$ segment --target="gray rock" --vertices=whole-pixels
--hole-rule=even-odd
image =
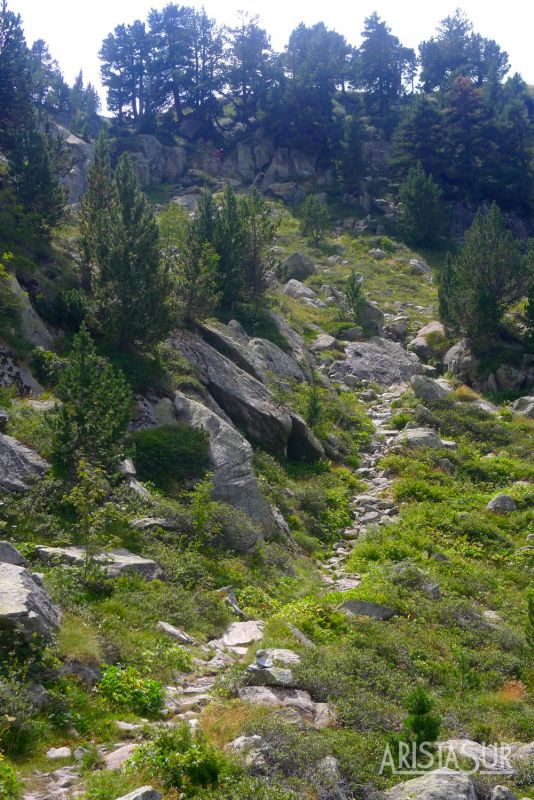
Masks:
[[[346,359],[334,362],[329,371],[330,379],[345,382],[349,379],[355,382],[366,381],[377,383],[384,386],[389,386],[409,379],[415,374],[421,373],[422,369],[418,358],[414,354],[408,353],[397,343],[379,337],[375,337],[367,342],[351,343],[345,348]]]
[[[93,158],[94,150],[94,145],[86,142],[72,133],[66,128],[51,120],[52,130],[65,144],[71,158],[71,167],[69,173],[63,178],[62,182],[67,190],[67,204],[72,205],[77,204],[81,196],[87,189],[87,175]]]
[[[159,621],[156,625],[157,629],[165,633],[183,644],[191,645],[195,644],[195,640],[190,636],[186,632],[179,628],[177,628],[169,623],[163,621]]]
[[[387,333],[387,337],[401,342],[407,335],[409,327],[409,318],[404,315],[398,315],[386,323],[385,328],[385,332]]]
[[[295,681],[291,669],[277,667],[273,666],[269,667],[260,667],[254,664],[249,668],[247,684],[254,686],[262,686],[292,688],[296,687]]]
[[[48,638],[59,628],[60,620],[60,611],[52,602],[46,592],[35,580],[31,574],[24,567],[8,563],[0,563],[0,629],[14,631],[21,628],[23,637],[27,640],[31,638],[33,634],[38,634]]]
[[[395,441],[400,444],[404,444],[411,448],[443,448],[454,449],[455,443],[442,440],[435,431],[429,428],[413,428],[411,429],[406,429],[397,435]]]
[[[0,541],[0,563],[5,563],[23,567],[29,566],[26,560],[10,542],[3,540],[5,541]]]
[[[256,773],[264,774],[267,769],[267,764],[261,748],[264,743],[262,737],[258,735],[241,736],[229,743],[226,747],[226,749],[238,754],[246,768]]]
[[[489,798],[489,800],[516,800],[516,796],[508,787],[499,785],[492,788]]]
[[[259,381],[240,368],[234,363],[198,337],[185,331],[176,333],[172,338],[172,343],[197,369],[214,399],[238,428],[242,430],[249,440],[259,444],[265,449],[276,454],[284,454],[292,426],[291,418],[287,410],[276,402],[270,391]]]
[[[278,648],[271,648],[258,651],[256,655],[256,660],[258,664],[260,658],[265,659],[269,662],[275,664],[279,663],[288,666],[294,665],[300,663],[300,656],[290,649]]]
[[[308,426],[303,418],[295,412],[291,411],[290,414],[292,426],[287,445],[287,453],[288,457],[294,460],[300,460],[312,462],[319,460],[324,457],[325,452],[323,447],[313,432]]]
[[[41,318],[37,313],[33,307],[26,292],[20,285],[14,275],[10,275],[10,282],[11,289],[18,302],[20,317],[20,332],[23,338],[31,344],[49,350],[53,350],[55,345],[53,336]]]
[[[515,391],[519,392],[525,388],[527,383],[527,373],[524,371],[516,368],[509,364],[502,364],[497,370],[495,375],[499,388],[504,391]]]
[[[445,769],[434,771],[420,777],[400,783],[385,792],[384,796],[389,800],[476,800],[475,792],[470,778],[465,773]]]
[[[435,346],[431,340],[445,340],[445,330],[443,324],[438,321],[432,321],[420,329],[417,333],[414,339],[409,342],[407,346],[408,350],[415,353],[421,359],[426,360],[433,357],[436,353]]]
[[[137,746],[135,743],[128,743],[120,746],[104,756],[104,762],[106,769],[120,769],[131,755],[133,754]]]
[[[365,616],[386,621],[397,615],[397,612],[393,609],[383,606],[379,604],[362,600],[347,600],[342,605],[342,609],[346,611],[350,616]]]
[[[269,380],[273,375],[284,380],[303,382],[305,378],[303,371],[293,356],[285,352],[277,345],[267,339],[257,338],[252,338],[247,345],[247,351],[254,366],[261,380],[265,382]]]
[[[123,548],[118,548],[98,554],[93,558],[103,567],[109,577],[115,578],[128,573],[136,573],[149,580],[153,580],[161,575],[161,569],[155,561],[139,556]],[[37,546],[33,555],[45,564],[63,564],[80,567],[85,564],[85,548],[80,546],[60,547]]]
[[[234,647],[234,646],[247,645],[262,639],[265,625],[264,621],[254,620],[250,620],[242,622],[235,622],[230,625],[218,642],[223,646]]]
[[[508,495],[501,493],[492,498],[487,505],[487,510],[500,514],[512,512],[517,509],[517,505],[514,499]]]
[[[431,273],[432,271],[428,264],[424,260],[420,259],[411,259],[409,262],[410,266],[410,270],[413,275],[423,275]]]
[[[303,339],[289,324],[285,318],[279,314],[269,310],[268,315],[278,332],[287,343],[291,355],[298,364],[307,380],[310,381],[312,377],[309,355]]]
[[[153,528],[161,528],[165,530],[172,530],[177,527],[174,521],[163,518],[153,518],[147,517],[145,518],[141,518],[135,519],[130,522],[131,527],[137,530],[149,530]]]
[[[267,533],[273,533],[278,530],[277,523],[268,505],[261,494],[253,468],[253,451],[248,441],[231,425],[200,403],[177,392],[174,403],[178,420],[194,427],[202,428],[208,432],[209,440],[211,467],[213,474],[213,493],[214,499],[227,503],[242,510],[254,521],[260,524]],[[248,547],[252,547],[256,541],[242,543]]]
[[[459,759],[467,759],[472,763],[468,766],[477,767],[482,770],[490,770],[494,774],[514,775],[514,769],[505,746],[494,748],[493,745],[484,745],[472,740],[466,739],[451,739],[444,742],[439,742],[439,747],[446,758],[450,754]]]
[[[13,492],[25,492],[29,490],[31,482],[42,476],[50,469],[50,465],[38,454],[15,439],[4,434],[0,434],[0,491]]]
[[[5,433],[7,429],[7,425],[9,420],[9,416],[7,412],[2,409],[0,409],[0,433]]]
[[[511,406],[513,412],[519,415],[524,416],[528,418],[534,419],[534,396],[526,396],[520,398],[514,402]]]
[[[135,790],[126,795],[119,798],[116,800],[162,800],[163,795],[158,791],[147,785]]]
[[[295,252],[283,261],[281,266],[286,272],[288,279],[295,278],[293,279],[302,280],[312,275],[316,272],[316,266],[313,260],[308,256],[300,252]]]
[[[324,350],[335,349],[339,344],[334,336],[324,333],[316,335],[317,336],[310,346],[310,350],[313,352],[320,352]]]
[[[66,746],[55,748],[50,748],[46,753],[46,757],[51,760],[57,760],[67,758],[71,758],[72,754],[71,748]]]
[[[409,563],[401,563],[392,567],[391,572],[393,583],[397,583],[409,588],[420,589],[431,599],[436,600],[440,599],[440,589],[438,584],[431,579],[429,575],[420,568],[413,564]]]
[[[317,296],[316,292],[296,279],[290,279],[283,288],[283,293],[294,299],[308,299],[315,300]]]
[[[454,375],[460,378],[464,382],[474,386],[477,380],[478,359],[471,353],[467,340],[461,340],[449,349],[443,357],[443,361],[448,370]]]
[[[312,649],[316,647],[315,643],[294,625],[293,623],[287,622],[287,627],[297,641],[303,646],[308,649]]]
[[[416,397],[426,402],[433,402],[442,400],[447,398],[452,389],[449,385],[448,389],[441,383],[429,377],[422,375],[414,375],[411,379],[411,386]]]
[[[276,454],[284,454],[291,449],[291,457],[308,459],[313,451],[316,459],[322,456],[322,449],[302,418],[277,402],[269,389],[215,349],[195,335],[182,331],[173,335],[172,342],[182,354],[195,366],[214,399],[237,427],[242,430],[250,441],[260,444],[263,448]]]
[[[373,258],[377,260],[381,260],[387,258],[388,254],[383,250],[379,248],[374,248],[369,251],[369,255]]]
[[[384,314],[376,304],[366,299],[361,305],[358,311],[358,321],[367,335],[370,336],[380,336],[384,326]]]
[[[20,395],[37,397],[43,393],[43,388],[34,377],[28,367],[20,362],[15,354],[11,349],[0,343],[0,387],[16,387],[17,391]]]

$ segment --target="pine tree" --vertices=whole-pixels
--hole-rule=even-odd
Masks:
[[[152,209],[137,183],[131,158],[126,152],[119,160],[114,177],[117,204],[109,209],[110,219],[111,251],[102,262],[95,291],[96,305],[96,315],[103,331],[110,340],[123,348],[129,344],[138,343],[144,345],[159,341],[167,334],[171,324],[169,304],[170,280],[167,268],[160,257],[158,228]]]
[[[345,124],[345,130],[342,145],[341,172],[341,182],[345,191],[349,193],[355,193],[359,190],[364,174],[365,164],[363,151],[364,133],[359,117],[349,117]]]
[[[25,41],[21,17],[8,9],[6,0],[2,0],[0,10],[0,147],[8,149],[16,143],[20,131],[31,123],[33,116],[30,54]]]
[[[44,132],[39,129],[36,118],[32,118],[25,127],[19,131],[16,144],[12,152],[10,161],[17,198],[41,235],[47,237],[63,217],[66,199],[65,192],[59,181],[54,169],[53,150]]]
[[[94,280],[109,261],[112,251],[112,224],[117,212],[118,198],[112,176],[108,140],[102,130],[95,146],[93,161],[89,169],[87,181],[87,192],[82,196],[79,223],[79,244],[81,259],[80,268],[83,288],[88,292],[92,292]]]
[[[457,324],[458,312],[457,308],[460,298],[457,287],[456,267],[450,253],[447,253],[446,260],[444,265],[439,272],[438,281],[439,317],[445,327],[451,330],[455,329]]]
[[[61,404],[56,407],[54,424],[53,447],[56,462],[63,471],[74,478],[80,460],[85,459],[93,465],[108,469],[113,468],[123,451],[129,418],[131,394],[122,374],[114,369],[106,360],[99,357],[87,328],[82,324],[80,331],[74,338],[71,352],[65,369],[61,372],[56,392]]]
[[[219,258],[218,271],[218,287],[221,297],[221,307],[225,310],[233,310],[242,293],[244,285],[244,272],[243,261],[246,242],[246,235],[241,202],[232,187],[228,185],[224,191],[215,212],[213,239],[214,248]]]
[[[441,205],[442,191],[431,175],[426,174],[420,161],[409,170],[407,177],[400,187],[399,193],[401,222],[410,240],[417,244],[429,245],[435,243],[438,238],[443,227],[443,214]]]
[[[353,269],[348,277],[345,289],[346,303],[349,311],[355,323],[359,323],[361,310],[365,300],[363,293],[361,280]]]
[[[449,261],[441,278],[440,295],[440,307],[452,330],[466,335],[475,349],[481,351],[487,350],[498,337],[499,326],[506,309],[523,296],[525,289],[525,262],[522,256],[519,243],[507,228],[501,211],[494,203],[488,211],[480,209],[465,237],[465,242],[453,264]]]
[[[204,226],[201,222],[197,225],[198,208],[194,219],[190,222],[187,214],[180,206],[172,204],[159,220],[160,235],[167,263],[172,277],[180,315],[186,322],[205,319],[217,306],[219,299],[217,291],[217,273],[218,257],[211,244],[207,241],[198,230]]]
[[[309,195],[302,204],[300,211],[301,222],[300,223],[300,230],[303,235],[311,239],[315,245],[319,245],[324,237],[329,225],[329,215],[327,206],[323,203],[317,195]]]
[[[434,706],[434,702],[424,687],[421,686],[414,689],[408,696],[405,703],[405,707],[409,714],[403,724],[404,732],[401,737],[410,742],[414,742],[419,745],[423,743],[434,743],[437,739],[441,725],[442,720],[440,715],[431,713]]]
[[[242,206],[243,222],[246,234],[246,238],[243,261],[244,265],[245,289],[245,298],[257,308],[265,292],[267,285],[266,277],[267,273],[274,265],[274,260],[269,250],[273,240],[278,223],[271,213],[267,202],[255,188],[250,195],[243,199]]]

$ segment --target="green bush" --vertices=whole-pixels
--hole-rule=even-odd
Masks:
[[[164,699],[164,687],[157,681],[143,677],[135,667],[131,666],[124,668],[105,664],[102,668],[102,677],[98,685],[98,690],[100,694],[110,701],[113,706],[129,710],[140,715],[147,714],[154,715],[161,709]]]
[[[184,798],[192,796],[198,788],[204,788],[216,786],[222,774],[230,768],[223,754],[207,743],[201,734],[194,735],[186,723],[174,729],[163,729],[157,732],[152,742],[138,748],[131,760],[131,768],[141,772],[150,779],[160,781],[166,789],[176,788],[181,792],[180,796]]]
[[[12,768],[5,760],[2,754],[0,752],[0,797],[3,800],[15,800],[18,796],[18,789],[15,774]]]
[[[203,477],[209,463],[209,444],[208,435],[205,431],[179,424],[141,430],[133,436],[136,450],[136,465],[141,480],[150,481],[163,491],[171,492],[186,480]]]

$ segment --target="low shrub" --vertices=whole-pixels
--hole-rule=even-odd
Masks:
[[[17,783],[14,771],[10,765],[5,760],[2,754],[0,752],[0,797],[3,800],[15,800],[18,796],[18,790]]]
[[[206,471],[209,461],[209,448],[208,435],[205,431],[179,424],[141,430],[134,434],[134,442],[136,450],[136,465],[141,480],[149,481],[165,492],[173,492],[186,480],[201,477]]]
[[[181,798],[192,797],[198,788],[215,787],[223,773],[229,770],[229,764],[222,753],[207,743],[201,733],[193,734],[188,725],[184,724],[173,729],[163,729],[158,731],[151,742],[138,748],[130,761],[130,768],[141,772],[150,779],[160,781],[166,789],[179,789]]]
[[[98,685],[98,692],[108,700],[113,706],[129,710],[134,713],[141,715],[153,715],[160,711],[164,700],[164,687],[157,681],[147,678],[143,678],[137,669],[132,666],[124,668],[105,664],[102,668],[102,677]]]

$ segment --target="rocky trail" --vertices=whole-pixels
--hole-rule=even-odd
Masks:
[[[244,620],[232,623],[221,638],[200,646],[204,658],[193,658],[194,672],[182,675],[175,685],[168,686],[163,721],[136,724],[118,721],[117,726],[122,733],[121,740],[109,748],[99,747],[105,770],[121,768],[150,730],[159,726],[172,726],[186,722],[194,730],[199,727],[201,711],[216,699],[218,686],[226,674],[238,664],[245,668],[251,647],[257,648],[256,662],[248,670],[248,681],[237,692],[242,701],[277,709],[289,717],[321,729],[331,724],[334,715],[326,703],[315,703],[309,694],[295,685],[291,669],[300,659],[297,653],[285,649],[258,650],[266,623],[260,620]],[[332,556],[319,565],[326,591],[346,592],[359,586],[359,576],[348,573],[344,565],[357,539],[365,535],[368,524],[389,524],[398,512],[395,504],[384,496],[393,483],[380,468],[380,459],[388,451],[398,432],[387,428],[387,422],[392,412],[392,404],[407,388],[407,384],[398,384],[375,398],[368,411],[375,426],[375,433],[357,474],[367,483],[366,493],[355,496],[353,502],[354,524],[343,532],[342,539],[334,545]],[[76,761],[48,772],[36,771],[27,780],[23,800],[75,800],[83,795],[81,762],[86,751],[82,748],[53,748],[48,751],[49,760]],[[159,623],[162,629],[186,647],[196,644],[186,634],[165,623]],[[296,643],[313,646],[300,631],[295,629]],[[236,740],[234,749],[241,750],[248,743]]]
[[[369,415],[375,427],[375,432],[367,452],[363,456],[362,465],[356,472],[369,486],[364,494],[356,495],[353,500],[353,525],[343,531],[343,539],[334,545],[332,556],[320,565],[322,578],[328,591],[346,592],[357,587],[361,581],[358,575],[348,573],[344,566],[357,540],[365,536],[368,525],[388,525],[395,519],[398,509],[394,502],[385,496],[393,481],[380,468],[380,459],[386,454],[398,435],[398,431],[388,429],[387,424],[393,412],[392,403],[400,397],[408,387],[402,383],[391,387],[379,397],[375,397],[369,410]]]

